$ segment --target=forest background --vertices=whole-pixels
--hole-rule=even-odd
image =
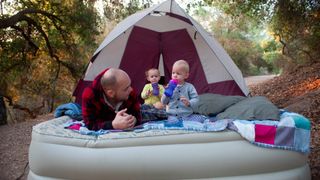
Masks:
[[[34,0],[1,0],[0,7],[1,12],[0,27],[0,52],[1,56],[0,67],[0,99],[1,123],[23,121],[28,117],[34,118],[38,115],[51,112],[59,105],[73,100],[72,95],[76,82],[80,79],[91,56],[108,32],[121,20],[137,11],[153,5],[153,0],[129,0],[125,1],[117,0],[102,0],[98,1],[92,0],[52,0],[48,1]],[[196,19],[221,43],[241,70],[244,76],[264,74],[279,74],[295,66],[319,61],[320,18],[319,7],[319,2],[315,0],[296,1],[274,0],[267,1],[263,0],[252,1],[246,0],[208,0],[204,1],[177,1]]]
[[[140,10],[151,6],[160,0],[5,0],[0,0],[0,124],[8,124],[21,122],[37,117],[38,115],[52,113],[57,106],[73,100],[72,93],[78,80],[82,75],[92,55],[98,46],[115,25],[126,17]],[[191,1],[175,0],[211,34],[220,42],[241,70],[244,76],[275,74],[280,77],[266,86],[252,89],[253,95],[265,95],[280,108],[291,107],[311,119],[314,127],[312,133],[318,135],[319,128],[320,88],[320,42],[320,5],[318,0],[217,0]],[[289,104],[292,97],[305,99],[301,95],[313,93],[312,100],[298,110]],[[313,141],[313,151],[316,160],[311,162],[314,177],[319,176],[319,149]]]

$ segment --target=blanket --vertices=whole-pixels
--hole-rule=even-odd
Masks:
[[[66,115],[72,118],[73,119],[78,120],[82,120],[82,113],[81,106],[79,104],[75,103],[66,103],[68,104],[63,104],[57,107],[54,113],[54,116],[55,118],[60,117]]]
[[[245,139],[251,143],[262,147],[283,149],[296,151],[304,153],[310,153],[310,133],[311,125],[309,120],[303,116],[299,114],[291,112],[282,111],[280,113],[280,121],[266,120],[253,120],[227,119],[218,120],[215,118],[208,118],[197,121],[193,120],[171,119],[156,121],[150,121],[131,129],[121,130],[107,130],[91,131],[86,128],[83,122],[79,121],[70,121],[65,124],[65,128],[71,129],[85,135],[93,135],[97,136],[108,133],[127,131],[132,131],[136,133],[152,130],[179,130],[205,132],[213,132],[222,131],[226,129],[232,130],[237,132]]]
[[[249,121],[247,120],[234,120],[228,128],[236,131],[243,137],[250,142],[256,145],[264,147],[273,148],[278,148],[282,149],[298,151],[304,153],[310,153],[310,135],[311,125],[309,120],[303,116],[299,114],[291,112],[281,111],[280,116],[280,121],[260,120]]]

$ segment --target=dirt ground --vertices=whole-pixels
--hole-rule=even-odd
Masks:
[[[0,126],[0,169],[0,180],[12,180],[19,179],[23,180],[27,179],[27,175],[29,170],[28,161],[28,151],[31,139],[32,126],[39,123],[53,118],[52,113],[47,115],[39,116],[38,118],[19,123]]]
[[[263,83],[275,77],[277,77],[277,75],[262,75],[258,76],[251,76],[245,77],[245,81],[247,85],[247,86],[252,87],[250,86],[255,86],[259,84]]]
[[[31,138],[32,126],[36,124],[53,118],[52,113],[47,115],[39,116],[38,118],[30,120],[20,123],[0,126],[0,176],[0,180],[10,180],[19,179],[26,180],[29,169],[28,162],[28,149],[30,144]],[[313,152],[309,155],[309,162],[311,165],[311,169],[313,172],[313,179],[320,177],[317,173],[319,173],[319,161],[320,163],[319,154],[319,150],[317,150],[319,143],[319,131],[318,127],[319,123],[317,123],[316,129],[313,129],[313,135],[314,136],[312,143],[312,148]],[[261,83],[263,84],[277,78],[278,77],[272,76],[257,76],[255,77],[249,77],[245,78],[247,83],[251,89],[253,89],[256,95],[262,95],[267,94],[260,91],[259,87],[263,86]]]

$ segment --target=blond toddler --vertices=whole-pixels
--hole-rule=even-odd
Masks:
[[[149,83],[145,85],[141,94],[142,99],[144,99],[144,104],[151,105],[157,108],[157,109],[161,109],[165,107],[163,105],[161,102],[161,98],[164,92],[164,87],[160,84],[158,83],[160,79],[160,72],[158,69],[152,68],[146,71],[146,78],[149,82]]]

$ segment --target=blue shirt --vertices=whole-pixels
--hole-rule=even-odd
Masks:
[[[194,108],[198,106],[199,99],[198,94],[195,88],[192,84],[185,82],[184,84],[180,85],[177,86],[174,91],[172,97],[167,97],[164,93],[161,99],[161,103],[168,105],[167,110],[168,116],[184,117],[191,115],[193,112]],[[186,106],[180,99],[180,95],[185,97],[189,100],[190,104],[190,106]]]

